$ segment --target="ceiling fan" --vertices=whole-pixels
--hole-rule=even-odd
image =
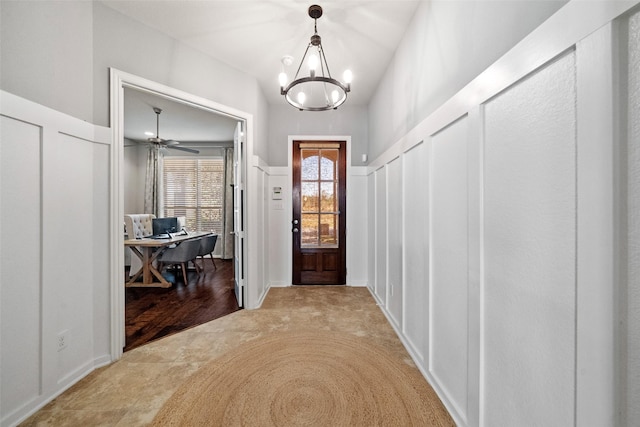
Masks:
[[[178,150],[187,152],[195,154],[199,154],[199,151],[194,149],[183,147],[176,146],[181,143],[175,140],[167,140],[160,138],[159,133],[159,119],[162,109],[157,107],[153,107],[154,112],[156,113],[157,121],[157,125],[156,136],[148,138],[148,142],[156,145],[162,148],[166,148]]]

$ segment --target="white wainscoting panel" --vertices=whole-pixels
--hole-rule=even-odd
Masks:
[[[110,299],[111,284],[109,271],[110,267],[108,263],[97,263],[93,262],[93,295],[94,317],[93,345],[95,355],[109,355],[111,351],[110,344],[111,335],[110,320],[111,313],[109,304],[104,303]],[[109,225],[109,199],[105,197],[95,197],[93,208],[93,259],[102,260],[110,259],[109,248],[105,243],[109,241],[111,232]],[[110,146],[106,144],[92,144],[93,152],[93,195],[108,195],[110,188]],[[104,363],[111,361],[105,358]]]
[[[386,168],[379,168],[375,173],[376,204],[375,209],[376,248],[375,265],[376,270],[375,279],[375,294],[382,305],[386,307],[387,281],[387,258],[388,254],[387,229],[387,173]]]
[[[15,425],[97,367],[110,362],[110,296],[109,252],[111,231],[108,224],[110,206],[109,167],[111,132],[2,91],[0,95],[2,149],[0,153],[2,196],[0,223],[2,228],[1,251],[2,356],[0,360],[1,396],[1,425]],[[57,341],[64,336],[65,347],[60,348]]]
[[[93,246],[82,236],[84,230],[92,230],[87,233],[93,237],[93,148],[91,143],[76,137],[60,134],[55,143],[44,144],[43,187],[43,208],[46,214],[43,219],[44,234],[42,247],[44,259],[43,269],[44,285],[47,289],[56,289],[53,295],[58,309],[55,334],[68,330],[68,348],[58,353],[58,377],[61,381],[73,375],[79,367],[84,370],[86,364],[92,361],[93,346],[91,340],[93,332],[93,322],[76,322],[75,319],[91,319],[93,310],[93,285],[90,280],[93,276]],[[75,158],[84,161],[68,161]]]
[[[534,32],[370,163],[369,190],[369,229],[376,244],[368,258],[372,292],[418,366],[459,426],[505,426],[640,425],[640,182],[640,8],[637,3],[571,1]],[[394,277],[392,242],[395,200],[394,167],[396,160],[402,172],[403,300],[401,329],[395,323],[398,316],[385,279]],[[623,14],[635,4],[635,12]]]
[[[616,207],[616,199],[622,192],[617,189],[625,167],[618,157],[621,146],[616,127],[617,100],[612,95],[616,72],[612,66],[618,53],[612,49],[618,38],[618,26],[609,24],[602,27],[576,45],[577,135],[577,164],[576,271],[576,300],[575,425],[622,425],[618,408],[622,399],[617,396],[616,388],[619,381],[619,357],[613,349],[621,342],[617,333],[621,311],[616,298],[622,294],[623,282],[619,273],[621,255],[619,235],[615,230],[622,210]]]
[[[462,419],[466,421],[467,393],[467,358],[468,320],[467,316],[468,282],[467,274],[468,244],[467,230],[468,224],[467,140],[468,136],[466,117],[459,120],[435,135],[431,138],[430,173],[430,249],[430,306],[429,332],[430,342],[429,370],[456,409]]]
[[[412,351],[418,359],[424,363],[426,352],[428,318],[427,314],[428,302],[428,279],[429,275],[428,256],[428,228],[427,203],[428,193],[426,143],[421,143],[407,151],[403,156],[403,176],[402,180],[403,188],[403,235],[404,249],[403,253],[404,305],[404,317],[403,330]]]
[[[277,168],[273,167],[269,169],[268,184],[268,192],[272,191],[274,187],[280,187],[282,191],[282,199],[274,200],[270,198],[265,209],[269,209],[268,218],[268,236],[267,240],[268,255],[267,259],[269,264],[268,271],[269,286],[278,287],[291,286],[292,278],[292,232],[291,183],[289,179],[287,168]]]
[[[376,173],[370,173],[367,177],[367,191],[368,195],[367,206],[368,216],[367,227],[368,241],[369,243],[367,251],[367,277],[368,275],[367,286],[371,292],[375,294],[376,272],[376,265],[377,243],[378,236],[376,230],[376,223],[377,219],[376,212]]]
[[[0,225],[1,236],[0,240],[1,328],[1,355],[2,371],[0,388],[3,414],[14,412],[26,403],[34,400],[41,394],[41,332],[42,322],[40,305],[32,303],[42,300],[41,219],[41,197],[42,193],[40,163],[41,155],[41,127],[12,118],[0,116],[0,126],[2,144],[0,156],[0,180],[1,188],[0,217],[2,221]],[[15,242],[26,242],[25,248],[18,251]]]
[[[402,329],[402,324],[403,280],[402,276],[403,254],[402,211],[402,162],[401,158],[397,158],[387,164],[387,187],[388,225],[387,229],[388,235],[387,239],[388,257],[387,309],[397,329]]]
[[[576,255],[576,130],[575,55],[572,51],[504,92],[485,105],[484,268],[481,356],[483,403],[483,425],[520,425],[525,419],[528,425],[574,425]]]
[[[629,26],[629,59],[628,72],[629,76],[628,89],[629,96],[628,105],[628,133],[627,150],[628,160],[627,193],[628,197],[627,214],[628,239],[627,296],[622,298],[622,304],[626,298],[628,319],[626,319],[627,329],[626,339],[627,343],[627,367],[626,371],[627,389],[626,404],[628,425],[640,425],[640,12],[636,12],[630,19]]]
[[[268,249],[266,246],[266,237],[267,231],[264,226],[267,222],[266,203],[268,203],[269,192],[267,187],[268,179],[263,168],[257,168],[256,175],[256,189],[257,193],[255,198],[259,228],[256,233],[252,234],[256,240],[256,245],[260,252],[265,253]],[[266,271],[266,257],[258,257],[258,264],[256,267],[257,281],[256,286],[259,297],[257,301],[262,301],[266,294],[268,281]]]
[[[350,167],[349,175],[347,179],[347,231],[346,242],[347,240],[346,253],[347,271],[346,284],[350,286],[367,286],[367,257],[369,244],[368,223],[368,199],[366,168],[358,167]]]

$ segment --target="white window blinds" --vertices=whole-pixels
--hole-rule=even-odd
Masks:
[[[208,158],[165,157],[163,170],[164,190],[164,215],[168,217],[186,216],[186,230],[193,231],[211,231],[217,234],[222,234],[224,214],[224,162],[222,157]]]

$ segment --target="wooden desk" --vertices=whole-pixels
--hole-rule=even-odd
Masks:
[[[167,288],[172,286],[153,265],[153,261],[163,252],[166,247],[184,241],[199,238],[213,233],[208,232],[193,232],[186,235],[175,235],[170,239],[156,239],[146,238],[125,240],[124,245],[131,248],[132,252],[138,256],[142,262],[142,266],[130,279],[125,285],[128,287],[160,287]],[[137,282],[137,280],[142,274],[143,282]]]

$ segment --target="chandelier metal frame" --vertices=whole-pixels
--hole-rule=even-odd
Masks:
[[[317,19],[321,17],[323,12],[321,6],[317,5],[311,5],[308,10],[308,14],[314,21],[314,32],[306,49],[297,70],[293,81],[286,85],[286,74],[280,73],[280,92],[289,104],[302,111],[320,111],[335,110],[346,101],[347,95],[351,88],[350,77],[345,78],[347,82],[343,83],[332,77],[329,69],[321,42],[321,38],[318,34],[317,29]],[[305,105],[305,95],[300,99],[295,99],[292,89],[310,83],[320,83],[324,94],[325,105]],[[316,75],[315,69],[311,68],[309,76],[303,77],[299,77],[300,72],[309,52],[311,48],[316,48],[318,53],[317,57],[320,70],[320,75]],[[350,72],[347,69],[344,76],[350,76]]]

